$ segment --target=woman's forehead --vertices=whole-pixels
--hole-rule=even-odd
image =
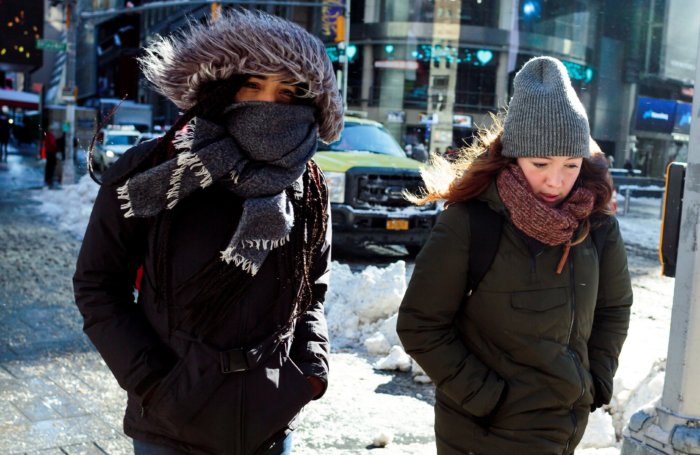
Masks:
[[[521,158],[530,159],[544,160],[557,161],[573,161],[582,160],[583,158],[579,156],[534,156],[530,157],[523,157]]]
[[[247,80],[253,79],[283,84],[288,85],[294,85],[298,83],[288,76],[281,74],[269,74],[265,75],[250,75]]]

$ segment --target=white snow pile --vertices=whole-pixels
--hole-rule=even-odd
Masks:
[[[99,187],[89,176],[85,175],[80,180],[78,184],[66,185],[60,190],[51,190],[47,188],[34,191],[32,197],[41,203],[40,211],[57,222],[59,228],[72,234],[77,238],[82,238],[85,232],[89,218]]]
[[[611,404],[592,414],[583,440],[576,453],[584,455],[606,455],[619,453],[619,442],[624,426],[634,412],[657,398],[662,392],[664,372],[670,325],[673,279],[658,276],[658,270],[652,270],[646,274],[636,275],[633,281],[635,299],[628,338],[622,351],[614,385],[615,393]],[[334,262],[332,266],[331,282],[326,299],[326,309],[333,350],[365,351],[375,357],[374,367],[380,369],[409,371],[417,382],[431,381],[404,351],[396,332],[397,311],[407,286],[407,266],[402,260],[385,267],[368,266],[354,273],[348,265]],[[86,176],[77,185],[67,185],[61,190],[38,190],[33,197],[42,202],[40,210],[57,222],[59,228],[69,231],[79,238],[83,235],[99,187]],[[630,214],[618,217],[623,237],[627,243],[650,251],[658,245],[660,222],[659,199],[632,198],[629,205]],[[378,434],[374,442],[377,447],[391,442],[391,435]]]
[[[387,354],[392,346],[400,344],[396,331],[396,316],[401,300],[406,289],[406,266],[404,261],[398,261],[385,268],[370,266],[354,274],[348,265],[333,262],[332,266],[331,281],[326,298],[326,309],[328,325],[331,332],[334,349],[353,347],[366,340],[368,351],[373,354]]]

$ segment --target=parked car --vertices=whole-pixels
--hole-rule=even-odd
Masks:
[[[125,152],[136,144],[141,134],[134,126],[110,126],[100,131],[96,142],[93,160],[94,167],[99,171],[103,171],[121,157]]]
[[[314,158],[328,180],[329,185],[334,243],[352,245],[365,242],[377,244],[396,244],[405,246],[410,254],[416,254],[425,242],[441,209],[440,204],[432,203],[422,206],[416,206],[405,199],[403,194],[404,190],[417,192],[423,185],[419,170],[423,163],[408,158],[393,136],[378,122],[356,117],[345,117],[344,130],[339,140],[330,144],[319,143],[318,151]]]

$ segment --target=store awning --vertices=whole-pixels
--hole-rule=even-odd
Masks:
[[[22,108],[27,109],[38,109],[39,103],[39,95],[34,93],[24,92],[12,90],[0,89],[0,106],[5,106]]]

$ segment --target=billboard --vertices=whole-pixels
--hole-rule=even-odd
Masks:
[[[635,129],[639,131],[646,131],[670,134],[673,130],[674,126],[677,101],[643,97],[639,97],[638,100],[635,121]]]
[[[674,125],[674,132],[689,135],[690,133],[690,127],[692,115],[692,104],[683,102],[677,102],[676,109]]]
[[[340,21],[344,23],[345,7],[345,0],[322,0],[321,17],[321,22],[322,20],[321,31],[322,37],[326,39],[334,39],[336,42],[344,40],[344,34],[345,30],[343,29],[344,25],[339,26]]]
[[[43,55],[41,50],[36,48],[36,40],[43,38],[44,16],[44,0],[1,0],[0,5],[0,70],[9,71],[27,71],[42,65]]]

